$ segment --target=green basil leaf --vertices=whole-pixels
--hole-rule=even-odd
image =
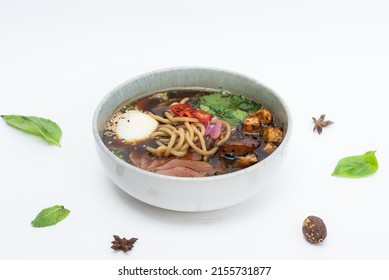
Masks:
[[[374,174],[378,169],[378,162],[375,153],[377,151],[369,151],[362,155],[352,156],[343,158],[339,161],[332,174],[330,175],[339,177],[358,178],[365,177]]]
[[[63,206],[56,205],[51,207],[43,209],[36,217],[31,223],[34,227],[44,227],[54,225],[66,218],[69,214],[70,210],[64,208],[64,206]]]
[[[31,116],[9,115],[2,115],[3,119],[11,126],[23,131],[31,134],[38,135],[49,143],[54,144],[60,146],[60,139],[62,135],[62,131],[60,127],[54,122],[48,119],[37,117]]]

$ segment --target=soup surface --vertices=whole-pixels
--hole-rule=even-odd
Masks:
[[[142,169],[164,175],[183,177],[199,177],[219,175],[236,171],[252,165],[266,158],[278,147],[283,138],[283,128],[275,125],[272,114],[268,109],[257,103],[246,98],[221,89],[195,88],[181,88],[155,92],[134,101],[125,102],[116,109],[107,121],[103,135],[103,142],[116,156],[129,163]]]

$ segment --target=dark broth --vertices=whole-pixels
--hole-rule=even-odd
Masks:
[[[123,141],[117,138],[112,129],[112,119],[114,119],[115,115],[124,113],[128,110],[136,109],[145,112],[149,111],[156,115],[163,117],[163,113],[168,110],[170,105],[174,102],[178,102],[184,98],[188,97],[189,99],[187,103],[195,107],[198,99],[202,96],[222,91],[217,89],[197,88],[181,88],[155,92],[131,102],[125,102],[120,106],[116,110],[108,121],[106,128],[103,134],[103,141],[110,151],[118,157],[126,162],[144,169],[149,162],[162,159],[151,154],[146,150],[146,146],[157,148],[157,144],[155,143],[155,139],[150,139],[134,144],[127,144]],[[223,154],[218,152],[214,155],[208,157],[207,161],[215,170],[215,175],[223,174],[233,172],[243,168],[235,165],[238,157],[228,154]],[[263,151],[265,143],[258,134],[243,135],[241,125],[231,127],[233,131],[232,137],[239,141],[239,137],[249,137],[259,142],[259,146],[253,151],[258,158],[258,162],[264,159],[271,154]],[[182,159],[195,160],[201,160],[201,156],[193,150],[185,155]],[[141,161],[147,159],[147,164]],[[174,156],[169,156],[169,158],[177,158]],[[280,144],[276,143],[277,147]]]

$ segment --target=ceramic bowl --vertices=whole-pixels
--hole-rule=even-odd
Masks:
[[[126,81],[108,93],[98,105],[93,116],[93,133],[99,158],[107,174],[116,185],[135,198],[148,204],[158,207],[171,210],[193,212],[215,210],[235,205],[252,197],[265,188],[272,188],[276,187],[281,168],[292,131],[291,115],[287,106],[280,96],[254,79],[238,73],[220,69],[192,67],[180,67],[160,70],[144,74]],[[197,178],[184,178],[155,174],[130,165],[114,155],[104,144],[102,140],[102,133],[106,121],[117,107],[126,100],[131,100],[151,92],[177,87],[192,87],[221,88],[242,95],[259,103],[270,109],[278,124],[284,126],[284,138],[281,144],[272,154],[262,161],[242,170],[223,175]]]

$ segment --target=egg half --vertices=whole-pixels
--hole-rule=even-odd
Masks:
[[[116,128],[116,133],[117,137],[127,143],[135,143],[146,139],[155,131],[158,126],[158,122],[149,115],[139,111],[135,110],[130,110],[125,113],[119,117],[117,121]]]

